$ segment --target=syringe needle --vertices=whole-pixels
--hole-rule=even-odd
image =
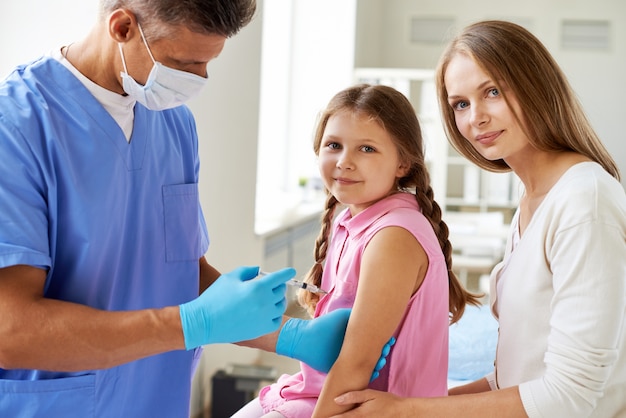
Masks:
[[[286,284],[304,289],[310,292],[315,293],[327,294],[328,292],[312,284],[305,283],[305,282],[294,279],[291,279],[286,282]],[[264,276],[270,273],[263,271],[259,271],[258,276]]]
[[[318,293],[327,294],[328,292],[322,289],[317,286],[293,279],[290,280],[286,282],[287,284],[301,288],[313,293]]]

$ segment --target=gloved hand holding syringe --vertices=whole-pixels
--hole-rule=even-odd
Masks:
[[[299,288],[304,289],[312,293],[327,294],[328,292],[312,284],[309,284],[299,280],[293,279],[284,282],[288,285],[294,286]],[[264,276],[270,273],[259,270],[258,276]]]

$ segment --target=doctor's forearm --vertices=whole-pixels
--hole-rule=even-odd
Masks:
[[[0,368],[16,368],[39,369],[55,371],[76,371],[111,367],[152,355],[176,349],[184,349],[184,342],[180,322],[178,307],[128,312],[114,312],[100,311],[78,305],[52,300],[43,300],[28,307],[31,312],[22,325],[15,323],[12,330],[3,327],[0,339],[11,343],[0,343]]]
[[[82,305],[44,298],[45,271],[26,266],[15,266],[0,269],[0,345],[0,368],[10,369],[21,368],[57,371],[76,371],[110,367],[151,355],[176,349],[185,349],[178,307],[149,310],[121,312],[111,312],[93,309]]]

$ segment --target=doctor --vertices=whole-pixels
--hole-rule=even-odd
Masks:
[[[347,320],[346,311],[324,323],[284,318],[285,282],[295,275],[291,268],[257,279],[258,267],[243,267],[222,275],[203,258],[209,243],[198,196],[198,141],[193,116],[183,103],[200,90],[207,80],[206,65],[220,54],[225,42],[251,20],[256,9],[255,0],[223,0],[183,2],[179,0],[102,0],[99,21],[84,39],[15,69],[0,85],[0,417],[188,417],[191,379],[202,344],[249,341],[244,344],[274,351],[328,370],[338,352]]]

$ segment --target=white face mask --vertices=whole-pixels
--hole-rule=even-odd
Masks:
[[[175,69],[165,66],[154,60],[153,56],[147,43],[140,25],[138,25],[139,30],[143,41],[153,62],[153,66],[145,85],[141,85],[128,74],[121,43],[118,43],[124,69],[120,74],[122,78],[124,91],[131,97],[149,109],[158,111],[175,107],[182,104],[199,93],[200,89],[205,85],[208,79],[188,72]]]

